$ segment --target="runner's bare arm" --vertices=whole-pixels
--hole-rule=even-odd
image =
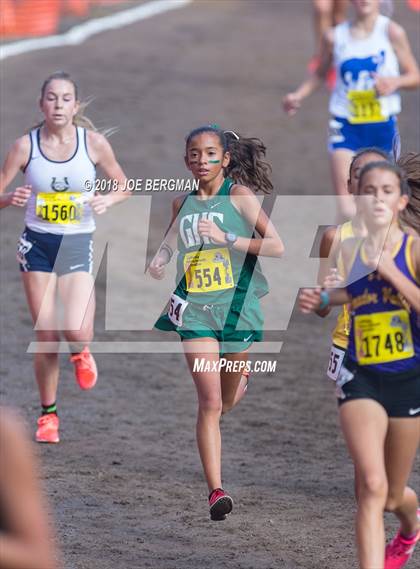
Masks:
[[[376,76],[375,83],[376,90],[379,96],[386,96],[391,94],[401,88],[410,89],[418,88],[420,84],[420,74],[418,66],[411,49],[405,30],[398,24],[394,22],[390,22],[389,27],[389,37],[396,54],[401,71],[400,75],[396,77],[382,77]]]
[[[114,152],[109,142],[102,134],[88,130],[87,133],[87,141],[88,151],[92,161],[103,170],[108,178],[117,181],[118,185],[117,189],[112,191],[105,195],[98,194],[92,199],[91,204],[95,212],[99,214],[104,213],[107,208],[127,199],[132,193],[126,190],[126,177],[120,165],[116,159]]]
[[[24,207],[29,199],[31,192],[30,186],[17,187],[13,192],[5,193],[6,188],[14,179],[20,170],[24,168],[28,162],[30,155],[30,140],[28,134],[16,140],[7,155],[3,166],[0,172],[0,209],[12,205],[19,207]]]
[[[246,252],[255,255],[274,257],[280,257],[284,251],[284,246],[274,226],[268,217],[266,213],[262,210],[261,205],[254,193],[247,187],[239,185],[235,185],[231,191],[231,195],[232,203],[241,214],[258,233],[261,237],[250,238],[238,236],[232,248],[235,250]],[[198,225],[198,230],[201,236],[209,237],[214,243],[226,245],[227,243],[224,231],[219,228],[215,222],[207,220],[201,220]]]
[[[2,408],[0,414],[0,444],[2,451],[2,466],[0,476],[0,493],[2,508],[2,523],[7,531],[0,531],[0,569],[56,569],[57,566],[51,540],[47,517],[37,479],[38,473],[35,468],[32,449],[27,441],[28,437],[22,426],[21,422],[8,410]]]
[[[309,289],[302,289],[299,295],[299,306],[301,311],[306,314],[307,313],[316,312],[321,309],[324,302],[323,294],[328,294],[327,300],[327,306],[338,306],[346,304],[350,302],[350,297],[345,289],[337,289],[329,290],[327,293],[319,287],[315,288]]]
[[[175,250],[177,246],[178,230],[178,216],[181,208],[185,199],[185,196],[181,196],[172,201],[172,214],[170,224],[165,234],[164,240],[162,244],[167,244],[173,250]]]
[[[291,116],[295,114],[300,107],[302,101],[318,89],[323,82],[330,67],[332,62],[334,39],[334,33],[332,28],[325,33],[322,42],[320,60],[319,66],[315,73],[310,75],[295,91],[290,93],[283,98],[283,107],[286,113]]]
[[[177,217],[185,197],[181,196],[175,199],[172,204],[172,217],[164,239],[157,252],[150,264],[148,269],[151,276],[156,279],[160,280],[164,277],[165,265],[169,263],[176,248],[177,244],[178,228]]]
[[[400,81],[399,88],[412,89],[417,89],[420,85],[420,70],[411,48],[406,32],[400,25],[394,22],[390,23],[389,31],[390,39],[396,53],[400,68],[402,72],[399,78]]]
[[[251,239],[239,237],[232,248],[246,252],[247,250],[250,254],[274,257],[280,257],[284,252],[284,245],[278,233],[270,219],[262,208],[260,203],[256,196],[249,188],[239,185],[235,185],[231,191],[233,205],[238,208],[243,217],[256,229],[261,238],[256,237]]]
[[[319,287],[309,289],[302,289],[299,298],[299,304],[300,308],[303,313],[318,312],[333,306],[337,306],[347,304],[351,299],[345,288],[334,288],[324,291]],[[345,274],[341,276],[345,279],[349,273],[356,254],[358,250],[360,240],[351,238],[337,244],[337,250],[333,253],[337,256],[341,253],[343,260]],[[328,296],[324,296],[326,292]]]
[[[337,257],[340,247],[338,229],[336,226],[331,226],[326,229],[321,238],[319,255],[320,259],[320,263],[318,275],[318,282],[320,286],[326,286],[325,280],[329,275],[332,268],[336,268],[337,264]]]
[[[320,245],[320,263],[318,275],[318,283],[320,286],[328,288],[326,281],[327,277],[330,275],[331,269],[336,268],[337,240],[336,238],[338,234],[337,227],[332,226],[325,231],[322,237]],[[326,317],[331,311],[331,307],[329,306],[321,310],[316,311],[317,314],[322,317]]]

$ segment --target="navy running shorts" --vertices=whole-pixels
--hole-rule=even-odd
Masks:
[[[336,383],[336,394],[340,406],[349,401],[360,399],[372,399],[378,402],[385,410],[388,416],[392,418],[413,417],[420,417],[420,368],[401,373],[380,373],[368,370],[365,366],[360,366],[350,360],[345,360]]]
[[[19,240],[17,252],[17,258],[22,272],[36,271],[52,273],[53,272],[59,276],[80,271],[92,274],[93,262],[93,241],[91,233],[66,235],[66,236],[48,233],[38,233],[26,227]]]

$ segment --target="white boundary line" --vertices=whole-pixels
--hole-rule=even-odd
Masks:
[[[145,4],[119,12],[106,17],[94,19],[74,27],[64,34],[19,41],[5,45],[0,47],[0,60],[4,60],[10,57],[29,52],[56,47],[78,45],[97,34],[109,30],[116,29],[170,10],[181,8],[193,2],[193,0],[154,0]]]
[[[96,341],[89,343],[89,348],[92,353],[97,353],[114,354],[121,353],[125,354],[146,353],[184,353],[182,343],[178,341],[171,342],[133,341]],[[69,345],[65,342],[60,342],[57,346],[57,342],[42,342],[32,341],[27,348],[27,353],[69,353]],[[279,353],[284,342],[279,342],[261,341],[251,345],[249,351],[253,353],[261,353],[272,354]],[[206,353],[205,346],[200,344],[200,352]],[[209,346],[207,351],[213,353],[214,349],[213,346]],[[238,347],[243,348],[242,343],[238,342]]]

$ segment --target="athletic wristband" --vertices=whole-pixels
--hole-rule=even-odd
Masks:
[[[324,290],[322,290],[320,294],[320,304],[318,309],[321,310],[322,310],[328,307],[330,303],[330,296],[328,292]]]
[[[159,252],[160,252],[164,251],[168,256],[168,264],[171,259],[173,254],[173,251],[171,247],[166,243],[163,243],[161,247]]]

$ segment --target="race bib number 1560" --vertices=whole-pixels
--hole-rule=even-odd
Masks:
[[[81,221],[83,213],[83,200],[81,192],[65,193],[38,193],[36,200],[36,215],[45,221],[55,224],[77,224]]]

